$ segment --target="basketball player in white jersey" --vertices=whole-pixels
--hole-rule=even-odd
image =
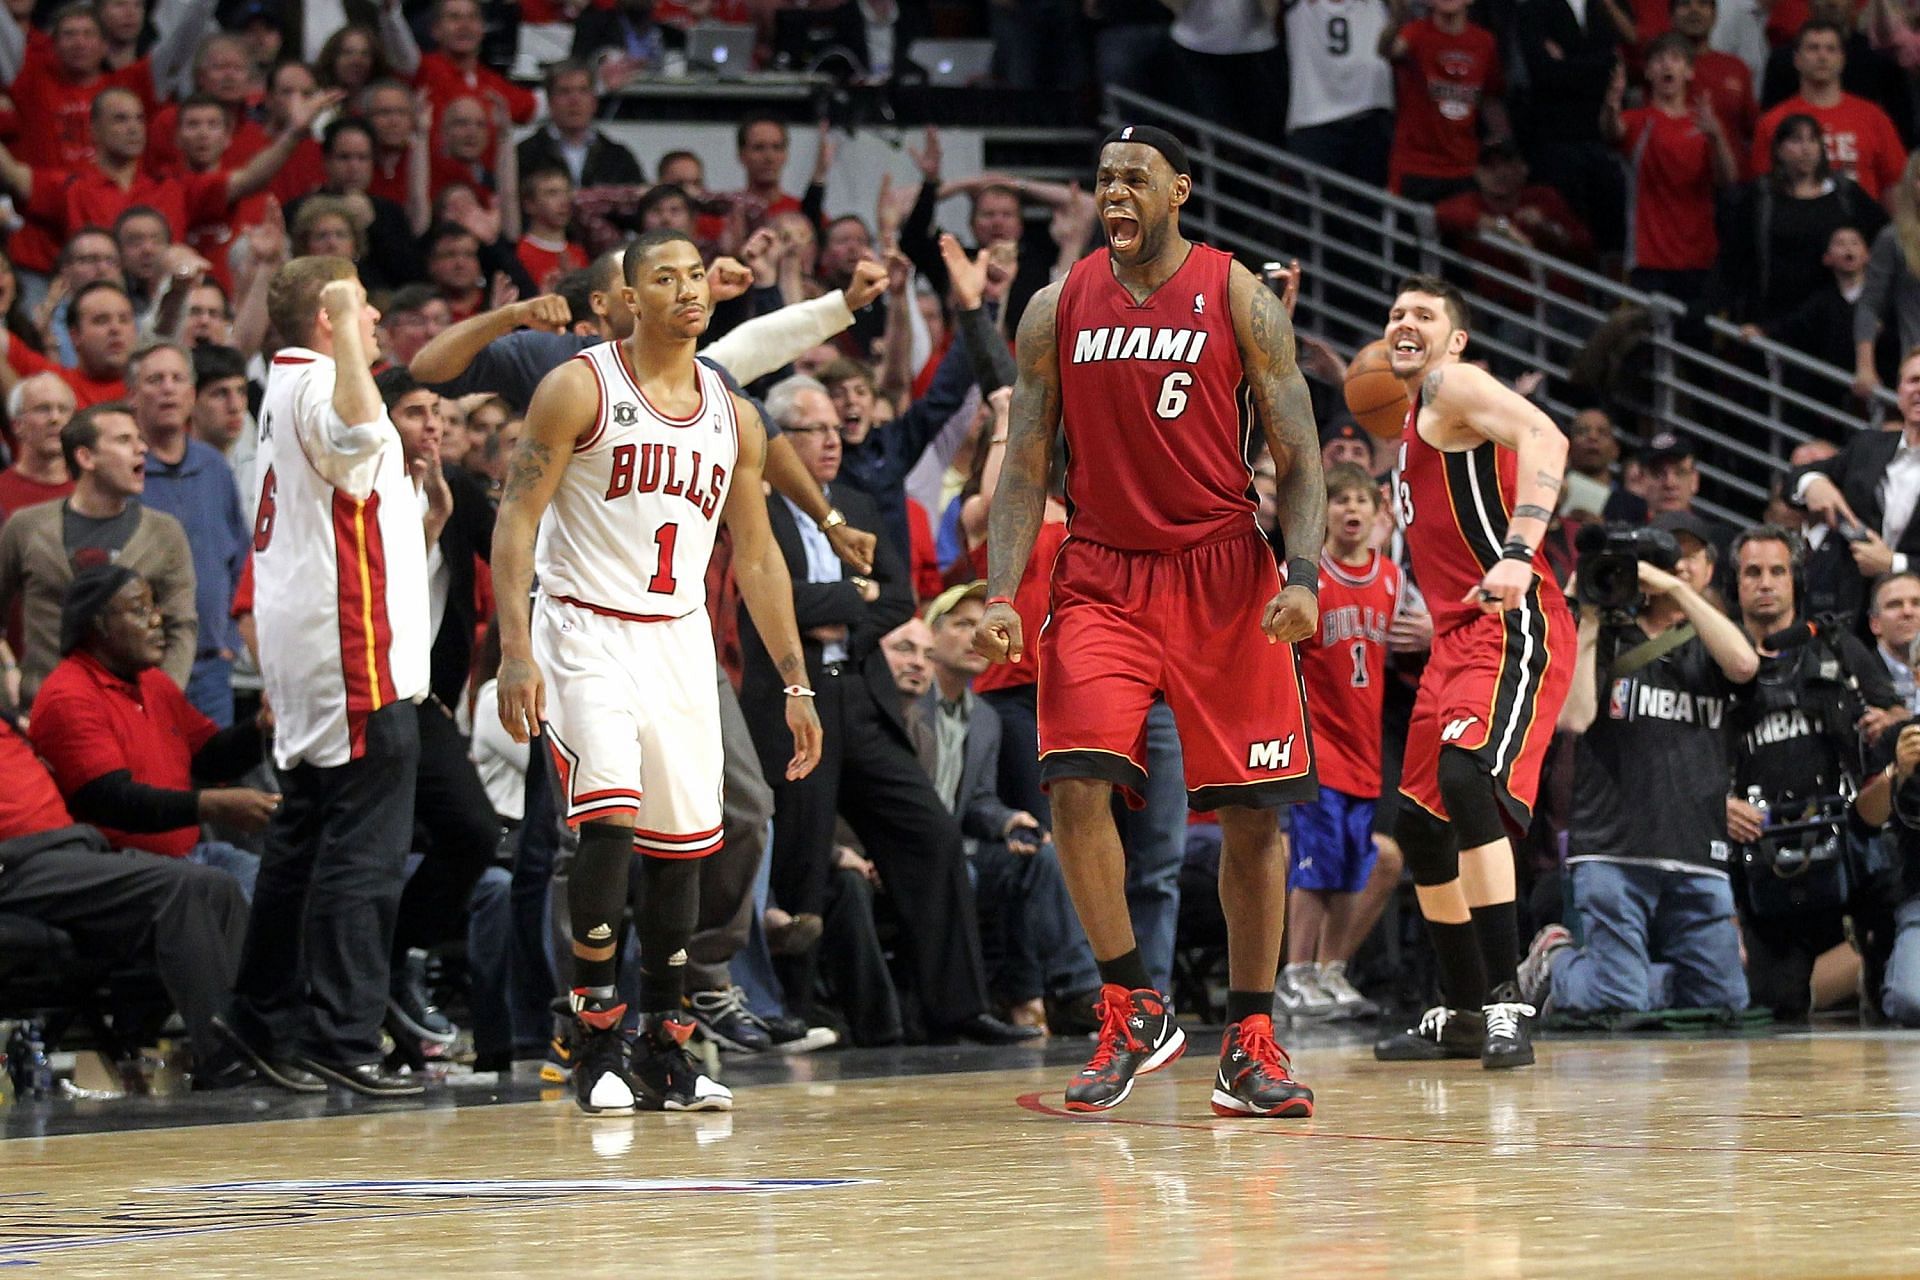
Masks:
[[[233,1008],[222,1028],[261,1073],[287,1089],[322,1092],[327,1081],[373,1097],[422,1092],[420,1082],[383,1071],[381,1031],[389,987],[389,954],[411,836],[419,739],[414,702],[427,694],[429,670],[426,535],[400,437],[386,414],[369,370],[378,312],[369,306],[350,260],[308,255],[279,268],[268,288],[268,314],[287,343],[273,358],[259,421],[259,488],[253,542],[258,647],[266,694],[275,714],[274,754],[285,799],[268,831]]]
[[[630,337],[590,348],[549,373],[535,391],[503,494],[492,549],[502,648],[498,696],[502,725],[520,743],[543,733],[555,762],[564,816],[581,831],[568,885],[575,981],[571,1003],[583,1034],[572,1077],[577,1104],[588,1114],[730,1109],[731,1093],[699,1071],[684,1047],[695,1023],[681,1011],[685,946],[697,921],[698,860],[721,847],[723,767],[713,648],[703,583],[720,520],[732,530],[735,572],[743,598],[788,684],[786,718],[796,746],[786,776],[802,778],[818,763],[821,738],[794,618],[790,578],[767,521],[762,484],[766,439],[756,411],[693,357],[711,312],[705,267],[690,238],[662,229],[637,238],[626,251],[624,297],[636,317]],[[616,960],[632,855],[641,854],[636,916],[640,945],[641,1038],[630,1052],[620,1030],[626,1010],[615,993]],[[527,603],[537,568],[539,597]]]

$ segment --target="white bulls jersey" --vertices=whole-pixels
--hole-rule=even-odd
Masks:
[[[418,500],[405,465],[402,442],[384,411],[370,424],[345,424],[332,407],[336,363],[312,350],[295,347],[282,349],[272,361],[258,425],[258,491],[253,542],[254,608],[266,694],[275,714],[274,752],[277,765],[339,766],[363,754],[365,718],[386,705],[419,698],[428,688],[430,644],[425,542]]]
[[[1284,22],[1289,53],[1289,131],[1331,123],[1370,110],[1392,108],[1394,100],[1391,65],[1377,52],[1378,40],[1388,21],[1388,8],[1384,0],[1287,0]]]
[[[607,341],[573,357],[588,363],[598,383],[599,409],[592,431],[580,440],[540,526],[534,559],[542,592],[562,602],[628,621],[660,621],[681,617],[706,607],[705,577],[738,452],[738,427],[731,395],[718,373],[696,362],[701,404],[684,420],[658,413],[638,388],[620,344]]]

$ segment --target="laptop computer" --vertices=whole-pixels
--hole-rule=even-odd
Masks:
[[[994,43],[987,39],[921,39],[913,42],[907,51],[907,59],[925,72],[931,85],[946,87],[968,87],[984,81],[990,74]]]
[[[755,33],[754,26],[743,24],[702,23],[690,29],[687,36],[687,60],[690,69],[711,72],[722,78],[740,78],[751,72]]]

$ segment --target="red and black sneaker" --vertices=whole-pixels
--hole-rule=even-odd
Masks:
[[[629,1048],[621,1027],[627,1009],[624,1003],[576,989],[570,994],[570,1006],[577,1030],[573,1042],[571,1081],[577,1106],[585,1114],[595,1116],[620,1116],[633,1114],[637,1102],[630,1073]]]
[[[1102,986],[1094,1009],[1100,1020],[1098,1047],[1089,1062],[1065,1092],[1065,1106],[1071,1112],[1098,1112],[1117,1106],[1129,1096],[1135,1077],[1163,1068],[1181,1057],[1187,1041],[1162,995],[1150,988],[1129,991],[1116,983]]]
[[[1210,1104],[1215,1115],[1305,1118],[1313,1115],[1313,1092],[1290,1076],[1290,1058],[1273,1038],[1271,1018],[1257,1013],[1227,1027],[1223,1038],[1220,1061]]]

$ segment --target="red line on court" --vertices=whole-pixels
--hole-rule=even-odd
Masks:
[[[1775,1148],[1744,1146],[1700,1146],[1671,1144],[1562,1141],[1535,1138],[1527,1140],[1533,1146],[1548,1149],[1622,1151],[1698,1154],[1741,1154],[1795,1156],[1856,1156],[1899,1159],[1920,1159],[1920,1151],[1893,1151],[1828,1148]],[[1446,1145],[1484,1147],[1515,1144],[1514,1138],[1432,1137],[1372,1134],[1306,1129],[1274,1124],[1260,1127],[1260,1131],[1283,1137],[1424,1145]],[[1163,1121],[1069,1112],[1043,1102],[1040,1092],[1017,1095],[1016,1102],[1022,1108],[1040,1115],[1083,1123],[1099,1123],[1212,1133],[1220,1128],[1244,1124],[1238,1119],[1212,1123]]]

